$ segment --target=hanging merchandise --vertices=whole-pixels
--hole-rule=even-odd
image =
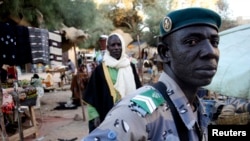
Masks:
[[[49,62],[49,54],[48,37],[48,30],[44,29],[37,28],[33,27],[28,27],[29,33],[29,39],[31,48],[32,62],[34,64],[42,63],[43,64],[48,64]]]
[[[0,22],[0,55],[0,64],[5,64],[14,65],[16,61],[16,42],[15,29],[13,25],[9,23],[4,23]]]
[[[31,56],[31,52],[29,38],[28,28],[23,26],[18,26],[12,23],[6,22],[7,23],[0,22],[0,64],[17,65],[21,65],[32,62]]]
[[[37,64],[41,64],[45,65],[49,64],[50,59],[49,56],[50,53],[49,48],[49,34],[48,30],[33,27],[29,27],[19,26],[14,23],[5,22],[7,23],[0,22],[0,67],[3,67],[0,71],[2,76],[4,76],[4,83],[0,82],[0,87],[5,88],[9,88],[13,90],[12,95],[3,95],[1,92],[1,97],[3,97],[3,103],[0,115],[6,114],[11,112],[13,108],[17,118],[19,139],[22,141],[25,135],[27,136],[26,132],[29,132],[29,135],[38,133],[37,132],[35,120],[35,116],[33,108],[37,103],[38,94],[41,95],[40,90],[37,90],[36,87],[29,86],[23,87],[22,92],[19,91],[18,81],[18,77],[17,72],[15,67],[18,65],[24,65],[28,63]],[[29,106],[30,113],[33,126],[23,131],[22,126],[22,122],[21,118],[22,110],[20,110],[20,106]],[[5,128],[3,124],[1,124],[1,129],[5,137],[6,135]],[[0,116],[0,120],[4,121],[4,117]],[[5,69],[4,65],[5,66],[12,66]],[[17,138],[14,135],[9,138]]]
[[[49,32],[49,47],[50,55],[49,53],[50,59],[50,64],[54,67],[63,65],[62,64],[62,49],[61,47],[62,37],[59,31],[52,31],[54,32]]]
[[[17,42],[16,51],[17,49],[16,56],[16,63],[17,65],[21,65],[29,63],[32,63],[31,48],[29,38],[29,32],[27,27],[23,26],[16,26],[16,44]]]

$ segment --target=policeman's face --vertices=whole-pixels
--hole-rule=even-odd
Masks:
[[[108,43],[107,48],[110,53],[110,57],[111,56],[116,59],[119,60],[121,56],[122,52],[122,48],[121,41],[118,36],[114,35],[110,36],[108,39]]]
[[[193,26],[182,29],[175,32],[170,35],[171,40],[168,40],[169,44],[168,46],[169,50],[167,51],[171,61],[170,66],[176,77],[183,82],[190,84],[194,86],[201,86],[208,85],[211,81],[217,70],[218,63],[219,57],[219,48],[218,50],[219,39],[218,32],[214,28],[207,26]]]

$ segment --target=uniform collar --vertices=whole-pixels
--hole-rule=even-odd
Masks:
[[[166,85],[167,89],[166,91],[178,112],[181,118],[188,130],[194,129],[193,128],[194,126],[196,121],[195,114],[194,114],[190,104],[184,93],[176,82],[171,78],[164,72],[163,72],[158,80],[164,83]]]

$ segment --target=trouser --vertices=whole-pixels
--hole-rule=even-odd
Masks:
[[[91,119],[93,120],[89,120],[88,124],[89,130],[89,134],[91,132],[96,128],[95,125],[94,120],[96,119]]]
[[[73,72],[71,71],[66,71],[66,73],[65,74],[68,81],[71,81],[72,79]]]

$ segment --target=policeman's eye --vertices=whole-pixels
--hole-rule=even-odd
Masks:
[[[184,41],[184,45],[185,44],[191,47],[196,45],[198,42],[198,40],[193,38],[192,39],[188,39]]]
[[[214,48],[215,46],[217,48],[219,44],[219,39],[213,39],[210,41]]]

